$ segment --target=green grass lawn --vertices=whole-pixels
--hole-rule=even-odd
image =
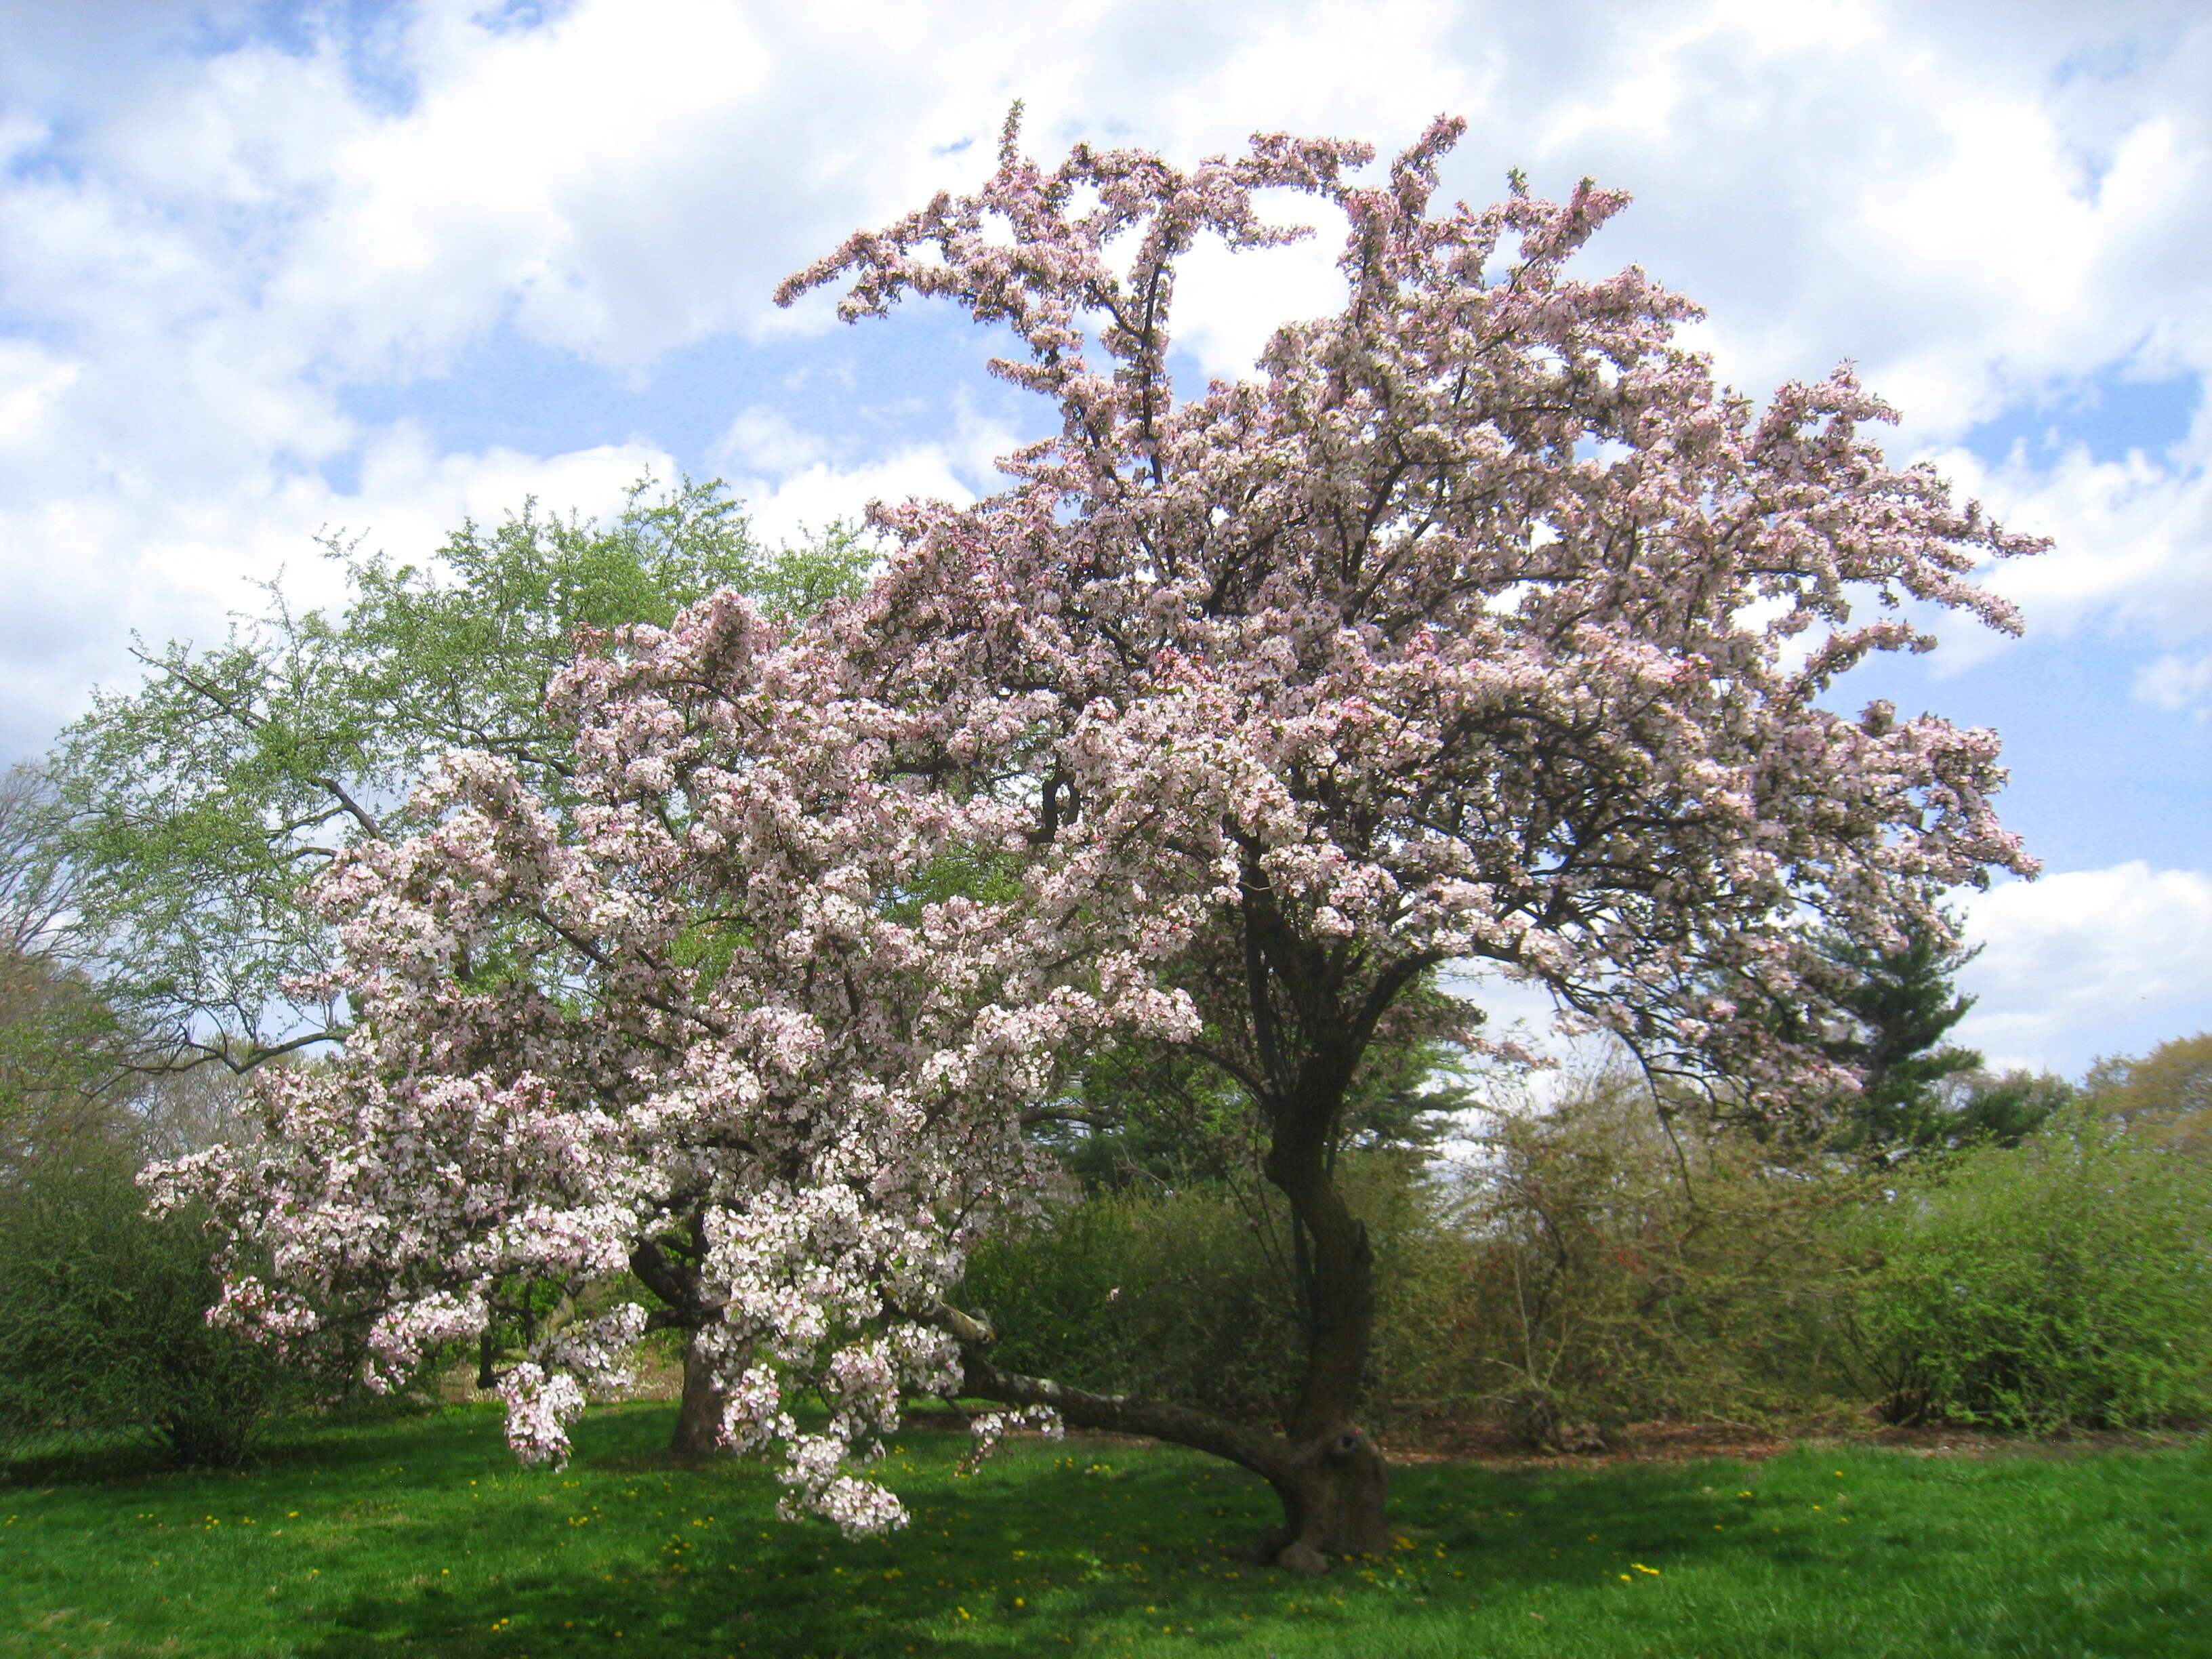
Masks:
[[[750,1467],[672,1468],[661,1456],[672,1407],[637,1404],[591,1413],[565,1473],[519,1471],[490,1409],[337,1431],[272,1447],[250,1472],[61,1477],[0,1486],[0,1654],[141,1656],[628,1656],[1177,1654],[1279,1656],[1813,1656],[2212,1655],[2212,1442],[2164,1449],[1930,1458],[1884,1449],[1803,1449],[1770,1462],[1629,1465],[1586,1472],[1407,1467],[1394,1481],[1395,1552],[1312,1581],[1238,1565],[1226,1553],[1272,1518],[1268,1493],[1230,1468],[1169,1449],[1021,1443],[966,1479],[953,1474],[960,1439],[921,1430],[904,1436],[891,1473],[916,1522],[893,1539],[848,1543],[821,1525],[775,1522],[773,1480]]]

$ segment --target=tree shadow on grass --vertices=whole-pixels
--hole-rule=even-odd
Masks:
[[[275,1418],[256,1433],[236,1463],[219,1466],[180,1461],[173,1449],[150,1427],[56,1433],[42,1442],[25,1441],[0,1452],[0,1486],[103,1486],[181,1478],[237,1478],[310,1466],[329,1466],[389,1458],[391,1431],[434,1435],[441,1425],[454,1441],[477,1432],[465,1418],[456,1418],[433,1403],[404,1400],[376,1409],[334,1413],[305,1411]]]
[[[1077,1648],[1099,1632],[1176,1633],[1183,1644],[1214,1650],[1245,1644],[1267,1621],[1295,1616],[1317,1638],[1339,1622],[1349,1632],[1382,1614],[1444,1627],[1458,1607],[1610,1577],[1615,1557],[1678,1565],[1692,1555],[1753,1546],[1716,1537],[1694,1468],[1615,1468],[1586,1477],[1433,1466],[1400,1471],[1393,1499],[1401,1546],[1389,1559],[1346,1562],[1321,1581],[1239,1565],[1231,1552],[1274,1518],[1273,1496],[1239,1470],[1176,1450],[1073,1442],[1063,1447],[1023,1445],[966,1480],[951,1477],[959,1437],[910,1431],[891,1480],[915,1511],[911,1527],[884,1540],[844,1540],[822,1525],[773,1522],[774,1482],[757,1468],[727,1462],[690,1468],[656,1455],[661,1414],[634,1411],[580,1436],[577,1471],[671,1507],[659,1528],[636,1526],[586,1566],[546,1515],[542,1548],[510,1539],[510,1559],[526,1564],[483,1589],[435,1579],[392,1598],[359,1597],[322,1615],[338,1626],[302,1652],[324,1659],[414,1653],[456,1659],[550,1659],[568,1656],[846,1656],[846,1659],[949,1651],[1013,1658]],[[458,1519],[432,1523],[418,1540],[425,1559],[459,1559],[471,1547],[472,1533]],[[1793,1547],[1779,1538],[1756,1545],[1770,1560],[1784,1559]],[[674,1508],[679,1498],[714,1513],[711,1527]]]

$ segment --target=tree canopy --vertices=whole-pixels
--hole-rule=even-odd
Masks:
[[[499,756],[550,801],[568,800],[568,736],[545,713],[547,688],[584,641],[636,623],[665,624],[684,606],[726,586],[750,593],[772,615],[803,614],[855,587],[872,555],[842,526],[802,548],[763,549],[720,484],[641,480],[610,521],[543,515],[532,502],[494,528],[466,522],[426,562],[397,562],[337,535],[325,538],[325,554],[342,563],[349,599],[338,614],[296,611],[274,582],[258,614],[239,617],[220,646],[176,641],[138,653],[149,672],[137,689],[96,693],[92,711],[64,732],[49,766],[61,823],[45,832],[43,869],[70,872],[73,930],[121,1020],[143,1037],[146,1064],[216,1059],[237,1069],[342,1035],[348,1014],[339,1002],[296,988],[331,966],[330,931],[301,901],[303,884],[345,845],[378,836],[432,761],[454,749]]]
[[[2168,1041],[2140,1060],[2109,1059],[2098,1061],[2086,1079],[2083,1090],[2096,1109],[2128,1126],[2179,1149],[2199,1156],[2212,1152],[2212,1031]]]
[[[1981,559],[2028,551],[1922,468],[1892,470],[1865,431],[1890,415],[1844,371],[1753,407],[1674,337],[1696,308],[1634,270],[1584,281],[1568,264],[1626,198],[1605,190],[1432,212],[1437,161],[1460,130],[1443,122],[1371,183],[1364,145],[1274,137],[1184,172],[1147,153],[1078,149],[1053,170],[1023,156],[1011,124],[991,180],[849,242],[783,290],[843,283],[848,319],[921,294],[1012,330],[1024,355],[993,368],[1056,405],[1059,433],[1010,457],[1008,487],[968,507],[915,501],[877,515],[896,550],[865,594],[786,623],[732,591],[598,642],[550,687],[573,760],[550,782],[523,756],[482,750],[444,761],[398,836],[350,847],[316,889],[344,948],[322,983],[361,1012],[339,1064],[266,1082],[276,1146],[183,1161],[162,1181],[228,1217],[240,1254],[223,1312],[294,1340],[345,1324],[389,1370],[484,1325],[495,1282],[532,1277],[569,1310],[501,1380],[518,1450],[557,1459],[586,1383],[613,1373],[652,1316],[588,1294],[626,1265],[670,1312],[711,1331],[733,1445],[779,1449],[793,1504],[865,1531],[902,1516],[866,1470],[908,1389],[945,1389],[1213,1451],[1267,1479],[1285,1508],[1264,1557],[1308,1570],[1383,1539],[1383,1463],[1358,1419],[1375,1304],[1371,1247],[1335,1181],[1332,1152],[1373,1073],[1423,1040],[1485,1048],[1479,1009],[1435,988],[1453,962],[1547,988],[1577,1027],[1614,1031],[1660,1074],[1744,1079],[1777,1101],[1832,1102],[1846,1070],[1755,1006],[1828,1005],[1806,916],[1893,947],[1908,927],[1953,943],[1931,891],[2030,866],[1989,804],[2001,781],[1995,735],[1873,703],[1850,719],[1823,699],[1869,653],[1929,645],[1905,605],[2017,623],[1970,575]],[[1249,1099],[1299,1245],[1303,1380],[1273,1425],[1018,1374],[993,1363],[988,1328],[945,1301],[978,1230],[1033,1201],[1045,1172],[1026,1129],[1103,1048],[1187,1055]],[[1169,374],[1176,262],[1203,234],[1244,249],[1289,239],[1257,214],[1261,191],[1304,191],[1343,214],[1346,307],[1277,332],[1252,377],[1180,396]],[[791,1402],[810,1386],[830,1404],[827,1425],[804,1427]]]

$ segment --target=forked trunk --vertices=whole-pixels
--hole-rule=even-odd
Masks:
[[[671,1455],[683,1458],[702,1458],[718,1449],[726,1396],[716,1380],[714,1367],[702,1349],[699,1330],[687,1333],[683,1393],[670,1448]]]

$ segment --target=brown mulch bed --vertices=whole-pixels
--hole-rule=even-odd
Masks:
[[[1519,1444],[1508,1424],[1431,1409],[1402,1419],[1375,1437],[1390,1462],[1400,1465],[1461,1463],[1498,1468],[1592,1468],[1639,1462],[1678,1463],[1718,1458],[1759,1462],[1802,1445],[1882,1446],[1929,1455],[2019,1455],[2056,1457],[2182,1444],[2197,1437],[2184,1433],[2081,1431],[2053,1440],[2002,1435],[1943,1425],[1903,1426],[1880,1424],[1869,1415],[1832,1414],[1782,1425],[1662,1420],[1627,1425],[1601,1449],[1570,1452],[1534,1452]],[[902,1412],[902,1424],[915,1429],[965,1432],[971,1414],[966,1411],[915,1404]],[[681,1366],[664,1360],[629,1397],[673,1400],[681,1393]],[[454,1368],[441,1392],[447,1401],[477,1400],[472,1365]],[[1071,1430],[1070,1442],[1103,1446],[1139,1446],[1155,1443],[1143,1437]],[[1025,1428],[1010,1437],[1040,1437]]]
[[[1397,1464],[1465,1462],[1490,1467],[1598,1467],[1631,1462],[1687,1462],[1716,1457],[1756,1459],[1778,1455],[1796,1443],[1792,1437],[1742,1425],[1659,1422],[1628,1425],[1602,1449],[1567,1453],[1532,1451],[1518,1443],[1510,1427],[1503,1422],[1445,1418],[1431,1419],[1377,1436],[1388,1458]]]

